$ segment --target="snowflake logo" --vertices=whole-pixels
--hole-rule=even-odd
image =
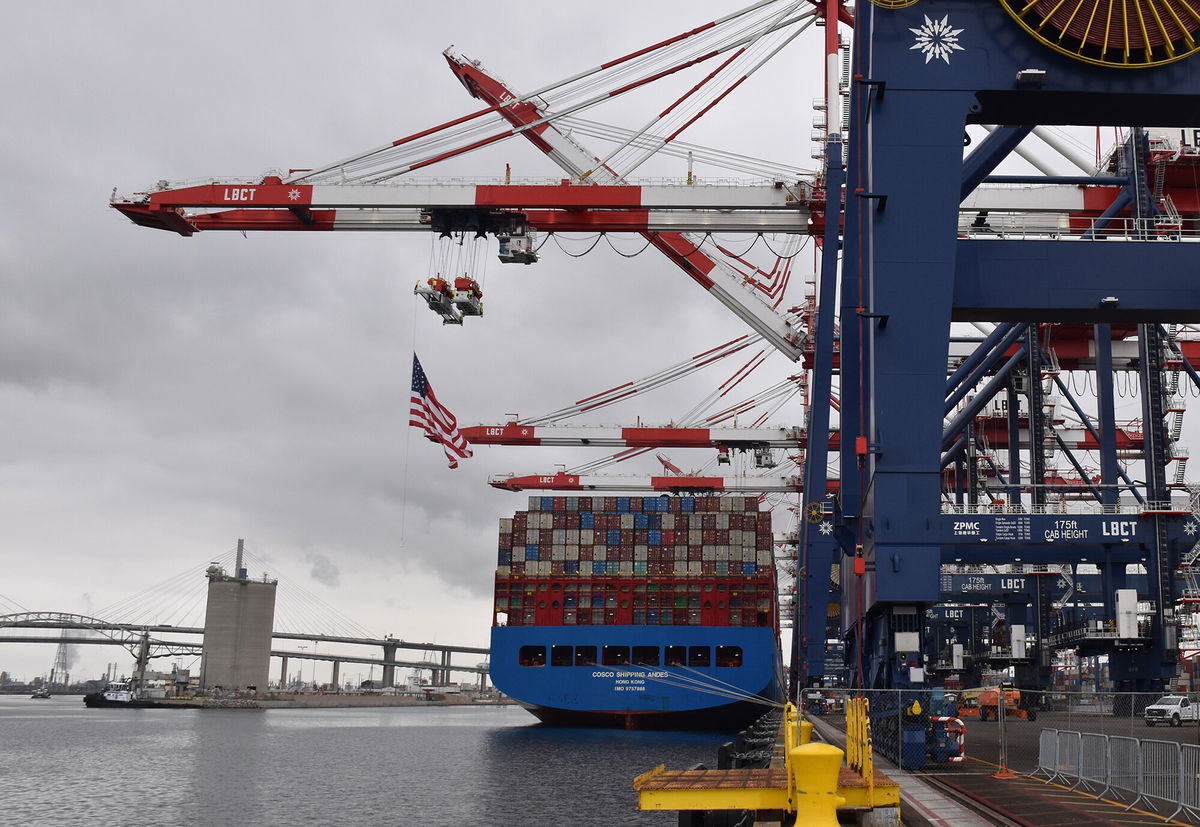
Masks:
[[[301,192],[298,188],[294,188],[289,191],[288,196],[289,200],[295,201],[299,200],[301,196]]]
[[[909,50],[919,50],[924,53],[926,65],[932,60],[938,58],[949,64],[951,52],[966,50],[958,42],[958,36],[965,30],[951,28],[946,14],[940,21],[931,20],[929,16],[925,14],[924,23],[921,27],[909,29],[916,35],[916,43]]]
[[[818,527],[820,534],[824,536],[832,535],[833,529],[832,523],[827,520],[826,521],[822,521]]]
[[[1198,529],[1197,523],[1193,521],[1189,521],[1184,527],[1185,533],[1190,536],[1195,535]]]

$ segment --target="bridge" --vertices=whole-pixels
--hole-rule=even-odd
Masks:
[[[280,677],[282,685],[286,683],[289,660],[332,663],[332,684],[337,685],[342,663],[382,667],[382,687],[395,686],[395,669],[399,667],[430,671],[432,685],[446,685],[452,672],[468,673],[482,677],[488,673],[487,663],[479,663],[480,656],[486,661],[490,651],[486,648],[406,641],[388,636],[377,638],[276,631],[272,633],[271,657],[281,660]],[[0,643],[53,643],[73,645],[118,645],[135,655],[145,643],[150,658],[185,655],[199,655],[202,649],[203,627],[120,623],[72,613],[50,612],[22,612],[0,616]],[[382,657],[318,650],[319,644],[359,646],[382,649]],[[275,648],[274,641],[308,642],[312,648],[296,644],[296,648]],[[424,652],[423,659],[396,659],[401,651]],[[60,636],[52,638],[37,634],[19,634],[14,629],[34,632],[59,631]],[[472,656],[473,665],[452,662],[455,655]]]

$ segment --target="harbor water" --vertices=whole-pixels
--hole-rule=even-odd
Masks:
[[[526,711],[514,706],[256,710],[132,710],[86,709],[78,695],[36,701],[23,697],[0,697],[0,812],[6,825],[104,824],[112,826],[335,825],[351,827],[386,824],[456,827],[463,825],[598,827],[677,824],[675,813],[637,813],[630,779],[662,762],[672,769],[715,764],[717,746],[730,737],[717,734],[543,728]]]

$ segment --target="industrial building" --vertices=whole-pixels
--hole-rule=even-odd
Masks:
[[[224,568],[215,564],[208,568],[206,575],[209,580],[203,642],[201,686],[208,690],[245,691],[265,690],[268,680],[277,583],[264,575],[261,579],[251,580],[242,564],[243,541],[239,540],[236,568],[233,574],[227,573]]]

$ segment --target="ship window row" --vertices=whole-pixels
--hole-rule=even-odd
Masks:
[[[631,604],[630,600],[619,600],[615,595],[601,596],[593,596],[590,600],[578,599],[571,595],[566,596],[563,600],[524,599],[517,594],[507,598],[499,597],[495,601],[496,610],[501,611],[537,607],[543,609],[549,607],[554,609],[565,608],[570,609],[585,608],[600,609],[629,608]],[[646,600],[635,600],[631,603],[634,608],[658,609],[687,608],[722,609],[726,608],[726,600],[703,600],[698,596],[679,595],[673,598],[667,597],[660,600],[652,596]],[[728,602],[728,607],[733,609],[746,608],[757,608],[764,611],[770,609],[770,599],[765,597],[754,600],[744,600],[733,596]]]
[[[683,583],[640,583],[632,584],[628,583],[578,582],[573,581],[561,582],[540,581],[536,582],[525,581],[509,583],[501,582],[497,583],[497,592],[510,591],[516,593],[527,593],[553,591],[588,593],[596,592],[647,593],[658,593],[667,594],[683,592],[698,594],[702,592],[724,592],[728,589],[735,594],[740,593],[770,592],[774,587],[767,584],[743,583],[729,584],[725,582]]]
[[[567,666],[656,666],[704,668],[714,665],[724,668],[740,667],[743,662],[743,647],[730,645],[700,646],[668,645],[664,647],[637,645],[632,646],[606,645],[599,647],[592,645],[577,646],[552,645],[549,654],[549,664],[556,667]],[[538,667],[547,666],[547,647],[542,645],[526,645],[519,648],[518,657],[521,666]]]

